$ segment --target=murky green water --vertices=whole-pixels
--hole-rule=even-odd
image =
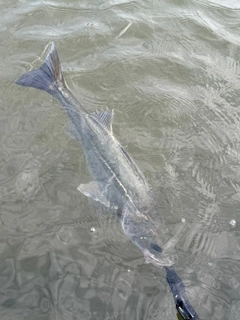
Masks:
[[[13,1],[1,1],[0,19],[1,61],[0,112],[0,319],[4,320],[15,319],[22,320],[73,319],[90,320],[177,319],[173,300],[163,271],[145,263],[141,253],[123,234],[117,218],[98,204],[93,203],[77,191],[78,184],[90,181],[81,148],[63,132],[68,119],[57,102],[44,92],[16,86],[13,81],[28,69],[39,66],[48,42],[54,41],[59,52],[65,77],[69,87],[88,110],[103,110],[107,106],[115,110],[114,133],[135,160],[156,192],[163,218],[177,242],[174,249],[178,257],[176,269],[186,285],[189,298],[202,320],[234,320],[240,317],[240,110],[240,66],[240,2],[236,0],[105,1]]]

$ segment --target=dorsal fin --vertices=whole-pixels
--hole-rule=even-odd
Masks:
[[[106,110],[102,112],[94,112],[90,114],[90,116],[98,120],[103,126],[106,129],[111,133],[112,133],[112,123],[113,113],[113,109],[111,110]]]

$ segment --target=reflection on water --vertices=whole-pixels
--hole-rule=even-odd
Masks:
[[[44,48],[50,41],[55,40],[63,62],[63,72],[70,88],[89,110],[103,110],[107,107],[115,109],[114,131],[116,136],[132,155],[156,192],[163,217],[172,235],[172,245],[178,257],[176,270],[184,282],[190,301],[202,319],[239,319],[240,311],[239,215],[240,187],[239,161],[240,149],[239,73],[240,39],[239,35],[240,3],[234,0],[151,1],[37,1],[21,0],[1,2],[1,56],[0,167],[0,319],[149,319],[176,319],[175,307],[162,270],[146,264],[140,252],[124,235],[116,217],[80,194],[75,188],[89,179],[82,152],[78,145],[64,134],[66,118],[56,101],[42,92],[18,87],[13,83],[17,77],[40,63]]]

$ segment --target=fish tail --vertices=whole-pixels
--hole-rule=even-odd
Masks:
[[[64,79],[62,75],[61,66],[60,60],[54,43],[52,42],[50,50],[47,56],[45,61],[39,69],[32,70],[24,74],[18,79],[16,80],[16,84],[29,87],[33,87],[47,92],[53,96],[56,92],[56,91],[59,86],[66,87]]]

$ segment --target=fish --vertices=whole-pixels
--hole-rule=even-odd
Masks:
[[[113,209],[117,211],[124,231],[134,244],[138,246],[143,253],[147,261],[160,266],[169,266],[173,264],[170,257],[163,252],[159,252],[155,250],[153,244],[156,243],[163,245],[164,240],[164,232],[156,227],[156,221],[161,219],[160,212],[152,191],[143,174],[127,152],[113,135],[112,125],[113,115],[113,110],[106,110],[99,112],[90,112],[76,99],[68,88],[62,74],[61,65],[54,43],[51,43],[51,47],[44,63],[39,69],[30,71],[22,75],[16,82],[19,85],[36,88],[44,91],[48,93],[58,100],[68,115],[69,121],[65,131],[80,144],[82,148],[86,159],[86,163],[92,180],[86,184],[80,184],[77,189],[86,196],[100,202],[105,206]]]
[[[128,153],[113,135],[112,125],[113,117],[113,110],[109,110],[90,112],[77,100],[68,87],[63,76],[59,56],[54,43],[52,41],[50,49],[44,62],[39,69],[35,69],[25,73],[16,80],[17,84],[22,86],[31,87],[42,90],[48,93],[58,100],[68,116],[69,121],[66,130],[68,134],[80,144],[84,153],[88,170],[92,180],[85,184],[80,184],[77,189],[86,196],[101,203],[108,208],[115,210],[119,217],[124,232],[131,240],[142,252],[147,263],[151,263],[158,267],[163,266],[166,270],[168,282],[172,291],[176,297],[176,292],[181,296],[185,291],[184,287],[179,284],[179,279],[173,269],[173,260],[170,254],[164,251],[164,246],[167,242],[167,238],[165,226],[161,218],[161,213],[153,192],[145,177]],[[195,314],[195,310],[190,308],[191,314]],[[171,279],[176,279],[176,285]]]

